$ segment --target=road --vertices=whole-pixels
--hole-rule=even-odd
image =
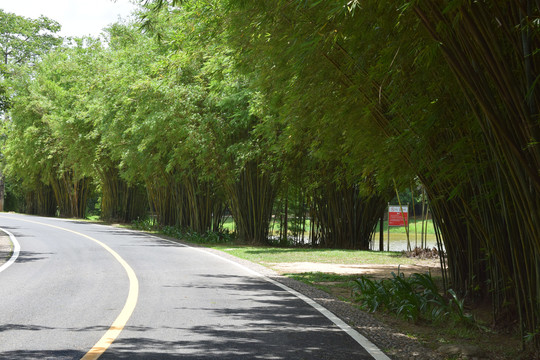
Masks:
[[[0,295],[2,307],[0,311],[0,359],[217,359],[369,359],[373,358],[359,343],[313,307],[287,290],[239,265],[203,250],[168,241],[142,233],[78,221],[25,216],[16,214],[0,214],[0,227],[12,233],[20,244],[21,250],[17,260],[0,274]],[[387,358],[375,349],[375,358]]]

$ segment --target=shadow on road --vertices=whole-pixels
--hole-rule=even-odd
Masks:
[[[51,351],[44,350],[28,351],[22,350],[2,352],[0,354],[0,358],[3,360],[63,360],[69,360],[80,359],[84,354],[83,352],[66,349],[67,350],[49,350]]]
[[[54,255],[54,253],[48,252],[40,252],[22,251],[17,258],[17,263],[25,263],[34,262],[42,260],[49,259],[50,255]]]
[[[184,321],[178,319],[179,326],[158,328],[136,334],[127,330],[100,359],[271,359],[333,359],[337,360],[372,359],[365,350],[345,333],[314,309],[299,299],[271,284],[260,279],[247,276],[215,275],[201,274],[198,282],[187,283],[182,286],[195,288],[208,297],[189,301],[178,299],[177,314],[182,314]],[[190,319],[198,318],[204,314],[209,317],[193,323]],[[234,302],[222,300],[231,297],[236,298]]]
[[[5,226],[1,225],[0,227],[3,229],[8,231],[12,233],[17,239],[22,238],[31,238],[36,236],[24,234],[18,232],[19,229],[21,229],[21,227]],[[1,233],[4,234],[4,232]]]

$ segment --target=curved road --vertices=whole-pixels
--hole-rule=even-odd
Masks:
[[[0,214],[0,227],[12,233],[20,244],[21,250],[16,262],[0,273],[0,359],[201,359],[373,359],[360,344],[313,307],[276,284],[234,263],[199,249],[186,246],[141,233],[77,221],[25,216],[16,214]],[[375,349],[375,359],[389,359]]]

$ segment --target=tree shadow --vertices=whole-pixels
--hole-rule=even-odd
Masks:
[[[79,351],[68,349],[62,350],[18,350],[12,351],[0,352],[0,359],[5,360],[68,360],[81,359],[85,353]]]
[[[158,338],[146,333],[137,336],[129,332],[117,339],[113,345],[100,359],[326,359],[344,360],[372,358],[359,344],[320,313],[300,299],[276,286],[261,279],[245,276],[218,274],[213,275],[201,274],[198,281],[184,285],[198,289],[210,289],[218,302],[215,306],[206,301],[202,303],[186,303],[174,308],[193,317],[206,313],[209,317],[198,323],[189,326],[190,322],[176,321],[176,327],[166,327],[154,329],[158,335],[162,330],[166,335]],[[225,301],[219,303],[219,297],[234,296],[235,302]],[[176,335],[171,339],[171,331]]]
[[[248,276],[217,274],[200,274],[195,276],[197,280],[184,284],[185,287],[195,287],[195,291],[211,291],[218,301],[214,304],[208,301],[181,303],[174,310],[182,310],[177,317],[168,319],[165,325],[158,326],[127,326],[100,359],[160,360],[181,359],[208,360],[213,359],[330,359],[336,360],[371,359],[370,355],[348,335],[311,307],[298,298],[276,286],[261,279]],[[85,354],[73,349],[51,350],[32,350],[0,351],[0,359],[14,360],[25,359],[79,359]],[[65,331],[79,333],[96,331],[104,333],[109,327],[103,325],[74,328],[58,328],[36,325],[6,324],[0,327],[0,333],[7,337],[7,332],[26,331],[36,332],[36,337],[41,337],[40,332]],[[186,313],[193,317],[201,316],[201,321],[185,322]],[[218,302],[220,298],[228,297],[229,301]]]
[[[7,230],[13,234],[17,239],[22,238],[30,238],[35,237],[34,235],[22,234],[18,232],[21,228],[22,227],[10,226],[0,226],[3,229]],[[0,231],[0,233],[5,234],[5,233]]]
[[[28,344],[30,349],[22,350],[0,351],[0,359],[5,360],[15,360],[22,359],[26,360],[33,359],[67,359],[81,359],[93,344],[88,344],[88,349],[84,351],[72,349],[57,349],[41,350],[31,349],[32,344]],[[56,332],[56,331],[79,332],[94,332],[105,333],[109,328],[109,326],[103,325],[90,326],[78,328],[62,328],[39,325],[27,324],[5,324],[0,326],[0,331],[5,337],[3,341],[7,338],[13,338],[13,333],[8,335],[7,332],[27,331],[36,332],[36,338],[43,336],[38,333],[44,331]],[[144,332],[152,329],[149,327],[131,326],[129,331]]]
[[[51,257],[48,255],[53,255],[56,253],[46,252],[37,252],[25,251],[21,251],[19,255],[16,260],[17,263],[27,263],[34,262],[42,260],[48,259]]]
[[[54,328],[43,326],[38,325],[16,324],[2,324],[4,325],[0,325],[0,332],[11,331],[32,331],[49,330]]]
[[[135,231],[125,230],[126,231],[122,230],[109,229],[105,230],[100,230],[96,232],[103,233],[108,235],[112,235],[122,237],[135,237],[148,238],[148,234]]]

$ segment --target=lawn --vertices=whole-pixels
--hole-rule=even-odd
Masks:
[[[245,246],[239,245],[213,245],[212,247],[243,259],[263,264],[278,263],[305,262],[345,264],[413,264],[419,261],[402,256],[401,252],[383,252],[352,250],[326,249],[298,248],[260,247]]]

